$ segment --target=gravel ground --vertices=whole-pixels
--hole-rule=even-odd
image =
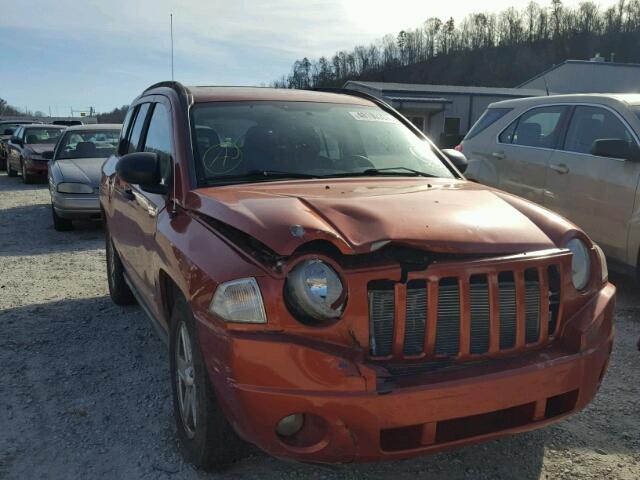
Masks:
[[[105,272],[103,232],[97,225],[85,224],[70,232],[58,233],[52,227],[47,185],[26,186],[2,173],[0,177],[0,396],[0,478],[15,479],[42,478],[301,478],[446,479],[508,478],[529,479],[548,478],[639,479],[640,473],[640,354],[634,345],[640,333],[640,287],[625,277],[616,276],[611,279],[618,285],[617,334],[611,366],[596,400],[584,411],[556,425],[537,431],[456,451],[399,462],[366,465],[327,467],[284,462],[259,454],[240,462],[222,475],[207,475],[184,463],[176,445],[172,415],[167,352],[138,307],[119,308],[108,299]]]

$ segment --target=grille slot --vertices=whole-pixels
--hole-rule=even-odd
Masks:
[[[406,310],[405,329],[403,353],[406,355],[418,355],[422,353],[425,339],[426,315],[428,303],[427,292],[427,285],[425,281],[417,281],[408,283],[406,302]]]
[[[391,354],[393,341],[394,319],[395,314],[394,310],[395,306],[394,289],[384,289],[382,290],[369,290],[369,313],[370,335],[370,351],[373,356],[387,356]]]
[[[458,282],[456,278],[441,279],[439,289],[438,314],[436,333],[435,349],[437,355],[455,356],[458,352],[459,348],[460,322],[460,291]]]

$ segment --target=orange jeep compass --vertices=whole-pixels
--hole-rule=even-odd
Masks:
[[[593,398],[605,373],[612,345],[615,288],[609,283],[603,252],[579,228],[547,210],[515,196],[464,180],[464,158],[458,152],[440,151],[407,120],[383,102],[360,93],[224,87],[188,87],[168,81],[152,86],[133,102],[123,125],[118,150],[103,166],[101,204],[105,220],[109,290],[115,304],[139,302],[169,345],[174,408],[179,439],[188,459],[200,468],[219,468],[240,457],[250,443],[272,455],[312,462],[359,462],[397,459],[464,445],[541,427],[580,410]]]

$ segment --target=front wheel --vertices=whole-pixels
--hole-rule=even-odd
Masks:
[[[197,468],[205,470],[221,470],[247,455],[249,451],[248,445],[239,438],[227,420],[221,409],[209,380],[203,358],[196,335],[194,318],[184,298],[179,296],[175,303],[171,319],[170,346],[170,366],[174,411],[180,443],[186,458]]]
[[[22,169],[22,180],[24,184],[30,184],[34,183],[34,180],[33,175],[29,174],[26,169],[26,165],[23,161],[21,165]]]
[[[13,169],[10,161],[8,159],[7,162],[7,173],[9,177],[16,177],[17,175],[17,171]]]
[[[72,220],[63,218],[56,213],[55,209],[52,203],[51,207],[54,229],[57,231],[68,231],[73,229]]]

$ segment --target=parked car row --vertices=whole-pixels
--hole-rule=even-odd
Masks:
[[[548,425],[585,407],[596,394],[606,370],[612,346],[615,287],[609,283],[604,252],[578,226],[528,200],[465,179],[459,171],[466,165],[463,154],[438,150],[419,130],[385,103],[359,92],[339,93],[250,88],[190,87],[167,81],[146,90],[130,105],[115,152],[103,164],[99,203],[105,223],[109,294],[117,305],[138,302],[169,346],[174,412],[180,444],[189,460],[200,468],[222,468],[245,453],[248,442],[273,455],[312,462],[346,462],[397,459],[482,441]],[[490,151],[470,172],[499,171],[499,162],[516,162],[523,143],[551,156],[575,115],[603,122],[609,109],[590,116],[571,106],[554,105],[547,116],[516,102],[484,116],[476,142],[471,133],[462,145],[475,164],[481,151]],[[527,171],[487,181],[501,187],[519,187],[526,198],[529,172],[542,176],[533,160]],[[598,149],[622,148],[621,143],[603,142]]]
[[[54,124],[41,124],[26,121],[5,124],[10,128],[5,129],[7,140],[2,144],[8,177],[16,177],[20,173],[24,183],[28,184],[47,177],[51,196],[51,209],[54,228],[59,231],[72,229],[74,220],[87,219],[100,219],[100,212],[98,196],[102,162],[114,152],[119,140],[120,124],[108,124],[84,125],[78,122],[70,126]]]

